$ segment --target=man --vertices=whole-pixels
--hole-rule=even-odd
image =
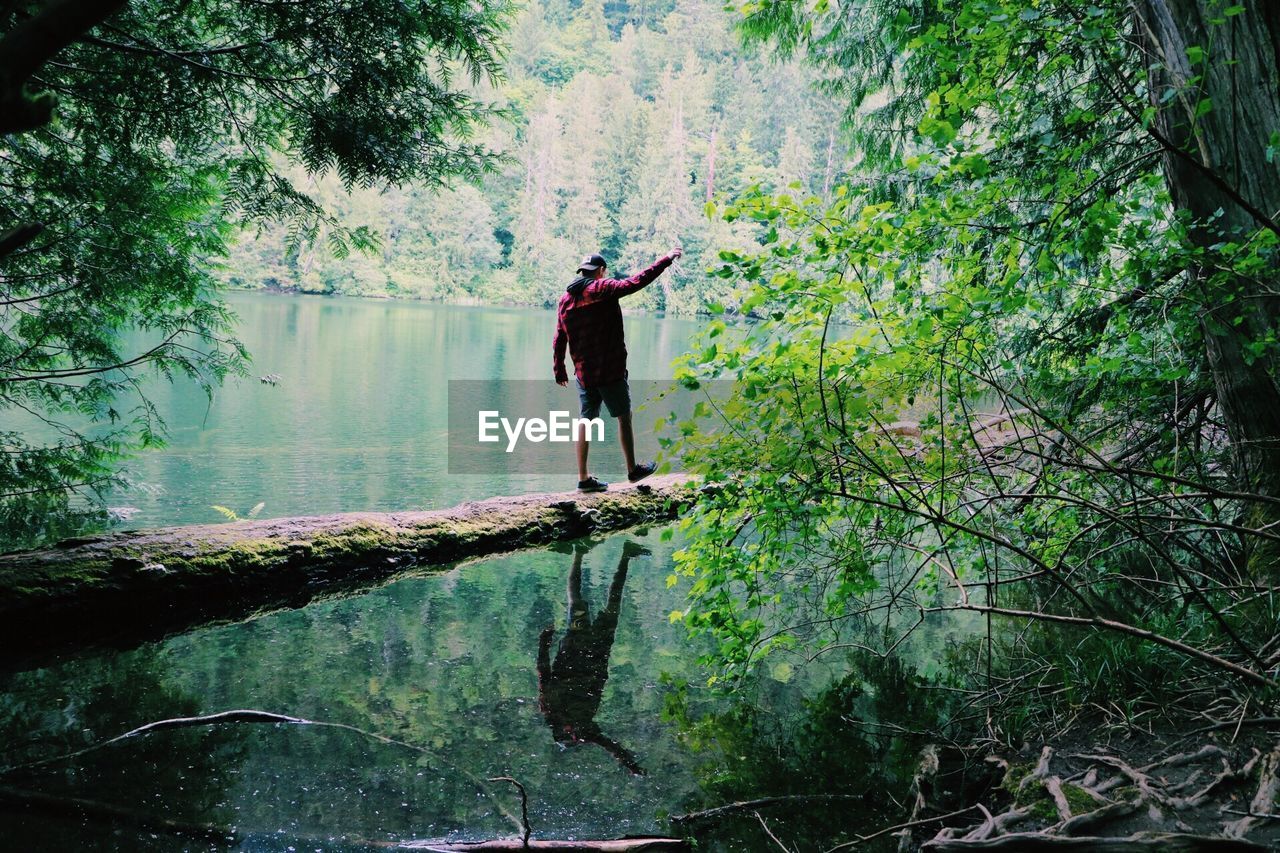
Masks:
[[[682,249],[677,247],[639,274],[623,280],[605,278],[607,263],[600,254],[587,255],[578,269],[578,275],[560,299],[553,347],[554,373],[557,384],[565,386],[568,381],[564,360],[566,344],[573,360],[579,393],[581,418],[588,419],[598,417],[602,402],[618,422],[620,442],[630,482],[636,482],[652,474],[657,466],[651,462],[637,464],[635,460],[623,325],[619,299],[646,287],[682,255]],[[587,431],[583,430],[577,439],[578,488],[585,493],[607,490],[608,484],[589,474],[587,467],[589,444]]]

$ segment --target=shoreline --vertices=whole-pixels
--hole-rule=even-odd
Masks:
[[[343,299],[464,308],[519,310],[535,310],[554,313],[556,304],[509,301],[493,302],[477,298],[462,299],[430,298],[384,294],[370,294],[308,291],[300,289],[275,286],[243,287],[224,283],[222,293],[249,294],[269,294],[274,296]],[[671,312],[664,309],[653,311],[622,306],[623,316],[638,316],[666,319],[684,320],[695,322],[700,318],[717,316],[707,309],[687,314]],[[737,319],[748,320],[758,319],[747,315],[729,314]]]

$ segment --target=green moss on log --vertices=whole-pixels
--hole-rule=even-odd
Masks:
[[[597,494],[559,493],[496,498],[433,512],[373,513],[246,521],[109,534],[66,542],[47,550],[0,555],[0,661],[54,640],[73,623],[79,637],[112,631],[123,621],[142,621],[154,634],[282,606],[296,606],[318,596],[364,588],[411,568],[446,567],[456,561],[673,518],[692,497],[691,485],[683,475],[666,475],[638,487],[624,487]]]

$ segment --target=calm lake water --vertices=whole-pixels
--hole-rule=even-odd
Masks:
[[[408,576],[369,592],[119,650],[81,650],[33,670],[0,674],[0,846],[16,850],[363,850],[411,839],[477,840],[518,835],[519,797],[495,776],[512,776],[528,787],[534,837],[568,839],[672,832],[667,815],[763,796],[840,793],[849,799],[769,812],[770,828],[802,849],[816,849],[898,821],[922,732],[936,725],[940,711],[914,672],[850,647],[807,666],[779,658],[737,699],[710,693],[697,658],[708,649],[667,616],[683,605],[684,585],[668,585],[675,542],[652,530],[490,559],[429,576]],[[188,386],[152,389],[172,431],[171,445],[131,463],[137,485],[112,502],[138,508],[131,525],[216,521],[215,503],[243,512],[262,501],[267,516],[446,506],[491,495],[572,486],[568,477],[449,476],[443,458],[447,378],[543,379],[550,370],[550,312],[241,294],[233,297],[257,375],[280,374],[275,387],[251,379],[224,387],[211,406]],[[633,376],[660,378],[694,328],[693,323],[635,316],[627,321]],[[250,708],[305,718],[325,725],[249,723],[167,729],[80,752],[150,721]],[[765,850],[773,844],[751,817],[691,827],[707,850]],[[945,649],[964,637],[951,622],[925,625],[904,647],[926,674],[942,669]],[[619,474],[615,450],[594,467],[606,476]]]
[[[899,670],[864,668],[836,656],[804,669],[778,662],[741,702],[709,694],[695,656],[706,650],[666,617],[680,596],[665,583],[674,544],[643,530],[574,546],[528,552],[466,565],[444,575],[409,577],[357,596],[185,634],[130,650],[83,654],[27,672],[0,675],[0,768],[54,758],[34,768],[0,771],[0,835],[13,850],[360,850],[411,839],[477,840],[518,834],[519,799],[494,776],[512,776],[528,787],[535,837],[573,839],[668,832],[665,816],[752,796],[849,791],[866,799],[785,812],[771,825],[796,834],[833,822],[845,830],[894,822],[887,794],[905,791],[915,756],[909,742],[857,723],[887,718],[908,729],[921,724],[909,698],[911,681]],[[148,722],[236,709],[263,710],[340,726],[248,723],[157,731],[56,761]],[[755,820],[700,828],[709,850],[764,850]],[[157,819],[228,832],[212,839],[161,831]],[[629,541],[652,551],[622,560]],[[921,636],[936,647],[947,637]],[[31,791],[46,799],[36,809]]]
[[[495,495],[574,488],[577,476],[570,463],[563,475],[447,474],[447,380],[452,379],[551,379],[552,310],[463,307],[400,301],[242,293],[230,293],[229,301],[239,316],[239,336],[254,357],[249,378],[228,380],[211,403],[192,383],[149,382],[148,391],[169,426],[169,446],[133,459],[126,465],[133,487],[113,494],[109,503],[129,516],[126,527],[221,521],[217,504],[243,515],[261,501],[260,518],[345,511],[430,509]],[[626,317],[630,375],[639,379],[667,379],[671,360],[681,353],[698,325],[692,321],[639,315]],[[592,469],[605,479],[623,476],[621,456],[611,441],[593,454]],[[651,458],[659,449],[652,435],[638,436],[637,454]],[[563,406],[576,414],[577,396],[572,386],[563,390]],[[263,384],[257,377],[279,375],[276,385]]]
[[[130,651],[89,656],[0,680],[0,728],[10,751],[3,763],[70,752],[152,720],[248,707],[339,724],[402,741],[394,745],[347,728],[256,724],[162,731],[30,772],[23,787],[101,802],[173,820],[235,828],[241,850],[331,849],[393,839],[447,837],[474,839],[512,835],[519,802],[514,791],[487,778],[512,774],[532,792],[530,821],[542,837],[603,837],[657,831],[657,815],[675,809],[698,788],[693,766],[671,727],[661,722],[663,672],[695,677],[694,654],[680,627],[668,624],[665,572],[671,546],[652,535],[614,537],[584,551],[575,591],[588,608],[587,627],[616,625],[612,638],[598,636],[589,655],[568,642],[568,590],[575,559],[568,549],[535,551],[462,567],[448,575],[406,579],[356,597],[191,633]],[[39,819],[2,813],[0,833],[23,849],[183,849],[183,842],[95,820]],[[548,723],[575,716],[557,705],[557,691],[538,687],[540,635],[554,625],[548,656],[554,672],[596,656],[606,667],[597,713],[581,712],[577,728],[599,742],[566,743]],[[620,574],[623,544],[643,541],[655,553],[633,557]],[[601,744],[616,744],[645,775],[635,775]]]

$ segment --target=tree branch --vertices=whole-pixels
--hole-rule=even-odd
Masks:
[[[1227,670],[1247,680],[1269,687],[1280,687],[1280,682],[1238,664],[1176,640],[1150,631],[1123,623],[1099,617],[1080,617],[969,604],[961,604],[926,608],[926,612],[940,612],[964,610],[1028,619],[1104,629],[1122,633],[1161,645]]]
[[[0,134],[28,131],[49,123],[56,100],[46,92],[31,98],[26,91],[27,84],[42,66],[79,37],[126,5],[126,0],[51,0],[32,17],[22,21],[0,40]]]

